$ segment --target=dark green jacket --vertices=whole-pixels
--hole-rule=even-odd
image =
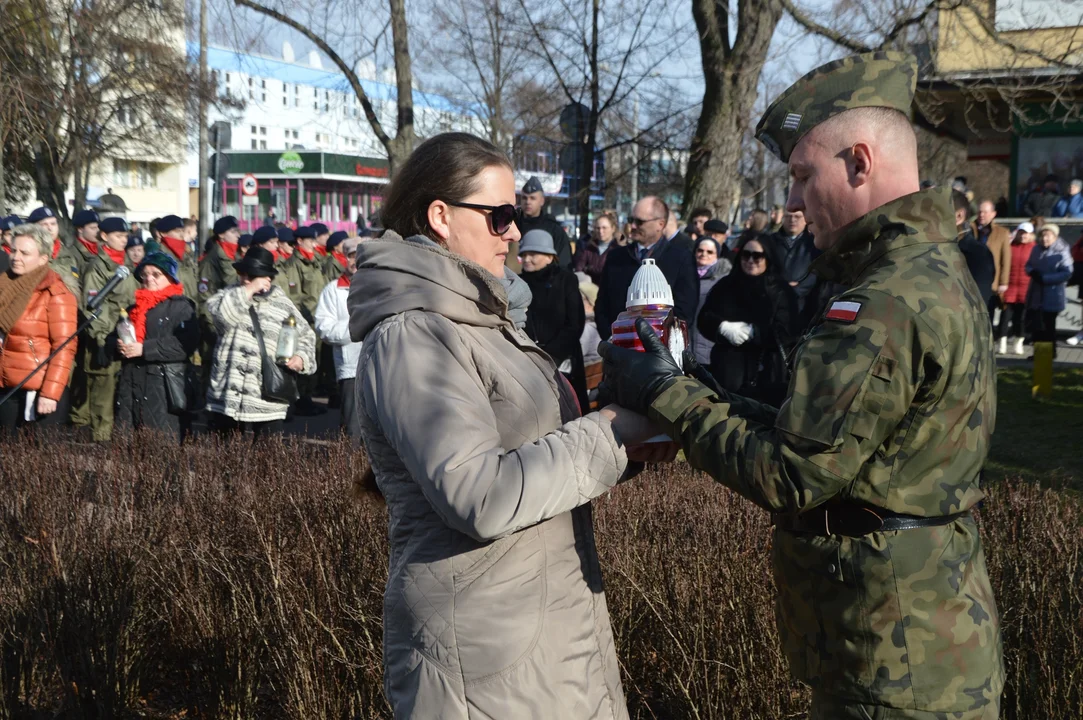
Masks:
[[[951,202],[947,191],[931,190],[908,195],[875,210],[844,229],[837,244],[813,264],[813,273],[849,288],[832,300],[795,350],[788,396],[778,411],[737,399],[727,403],[690,377],[677,379],[654,402],[649,415],[682,444],[690,463],[772,513],[800,513],[829,502],[859,505],[915,516],[944,516],[971,509],[983,498],[979,475],[986,458],[996,413],[995,363],[988,313],[957,244]],[[999,623],[977,526],[969,515],[942,526],[849,537],[774,532],[774,562],[781,638],[794,675],[826,694],[859,702],[942,713],[976,710],[997,698],[1004,687]]]
[[[200,296],[198,289],[198,269],[197,262],[192,252],[186,249],[182,259],[170,250],[169,246],[164,243],[161,246],[161,251],[174,259],[178,262],[178,276],[184,288],[184,295],[198,303]]]
[[[283,265],[289,267],[292,284],[288,291],[290,298],[310,325],[314,325],[315,312],[321,292],[327,284],[322,271],[322,262],[323,258],[317,255],[311,260],[306,260],[296,248],[293,254]]]
[[[88,372],[115,372],[119,370],[119,358],[115,352],[116,338],[115,331],[122,309],[127,310],[134,302],[134,294],[139,285],[133,273],[123,280],[103,301],[99,315],[89,326],[86,335],[93,344],[88,349],[86,368]],[[86,267],[83,283],[84,294],[80,299],[81,307],[85,309],[91,298],[95,297],[114,275],[119,265],[109,258],[103,245],[98,254]]]
[[[68,278],[74,278],[79,284],[78,290],[73,289],[81,303],[83,302],[83,285],[87,267],[96,258],[96,254],[92,253],[76,238],[72,243],[63,245],[56,259],[52,261],[52,266],[59,271],[68,283]],[[80,304],[80,309],[85,308],[85,304]]]
[[[207,327],[212,325],[206,311],[206,302],[218,291],[237,282],[237,274],[233,264],[238,258],[230,257],[228,253],[218,242],[214,242],[199,263],[198,267],[199,275],[198,289],[201,312],[201,317],[207,321]]]

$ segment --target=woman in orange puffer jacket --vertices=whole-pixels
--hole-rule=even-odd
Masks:
[[[11,267],[0,276],[0,399],[21,382],[77,329],[77,301],[59,275],[49,267],[52,242],[47,233],[36,225],[25,224],[15,227],[12,240]],[[0,406],[0,434],[8,433],[30,422],[40,425],[60,425],[66,420],[68,412],[68,389],[77,346],[74,340],[31,377],[18,392]]]

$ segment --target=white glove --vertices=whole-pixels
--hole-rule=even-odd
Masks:
[[[752,335],[752,327],[749,323],[723,321],[720,326],[719,331],[722,336],[734,346],[739,346],[749,340]]]

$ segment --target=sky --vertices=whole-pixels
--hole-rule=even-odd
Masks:
[[[301,34],[245,8],[238,8],[228,0],[210,0],[209,19],[210,44],[257,52],[274,57],[281,57],[283,42],[290,42],[298,62],[306,62],[314,45]],[[688,105],[702,100],[703,83],[696,29],[692,18],[690,1],[673,0],[669,16],[660,18],[654,31],[674,44],[675,52],[659,69],[660,75],[674,87],[678,95],[673,101]],[[804,73],[845,52],[818,38],[810,36],[785,17],[777,29],[768,61],[761,79],[764,88],[773,95],[781,91]],[[408,2],[407,7],[410,14],[411,50],[418,56],[414,63],[415,82],[424,90],[438,90],[454,84],[454,79],[447,76],[436,63],[426,62],[422,50],[432,31],[428,25],[432,21],[421,12],[424,7],[422,2]],[[317,0],[307,0],[311,5],[301,2],[283,3],[292,9],[290,15],[301,18],[308,12],[320,23],[325,22],[326,12],[345,12],[347,0],[317,4]],[[345,58],[357,55],[348,51],[359,47],[356,36],[341,36],[327,39]],[[382,7],[380,0],[358,0],[347,7],[353,9],[367,2],[377,3],[370,15],[378,21],[364,30],[369,35],[379,34],[384,28],[378,14]],[[378,68],[390,75],[390,56],[386,52],[376,59]],[[802,4],[815,9],[825,7],[828,0],[816,0]],[[188,0],[193,19],[198,17],[198,2]],[[1057,2],[1061,0],[1011,0],[1015,2]],[[333,63],[323,57],[323,68],[333,69]],[[760,109],[766,107],[768,99],[762,96],[758,103]],[[343,22],[344,27],[361,27],[361,23]],[[341,89],[348,90],[348,84],[343,79]]]

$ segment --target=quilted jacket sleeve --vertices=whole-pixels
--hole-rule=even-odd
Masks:
[[[608,420],[595,413],[566,424],[536,440],[515,448],[503,448],[489,393],[473,362],[472,352],[448,320],[434,315],[409,313],[376,329],[366,340],[368,359],[359,378],[363,411],[377,422],[386,438],[446,525],[479,541],[492,540],[576,508],[605,493],[622,478],[628,459]]]
[[[48,329],[51,348],[56,348],[71,336],[77,330],[77,303],[75,297],[63,283],[56,283],[49,289],[50,295],[47,308],[48,316]],[[58,401],[71,378],[77,346],[77,342],[73,340],[49,362],[40,392],[43,397]]]

